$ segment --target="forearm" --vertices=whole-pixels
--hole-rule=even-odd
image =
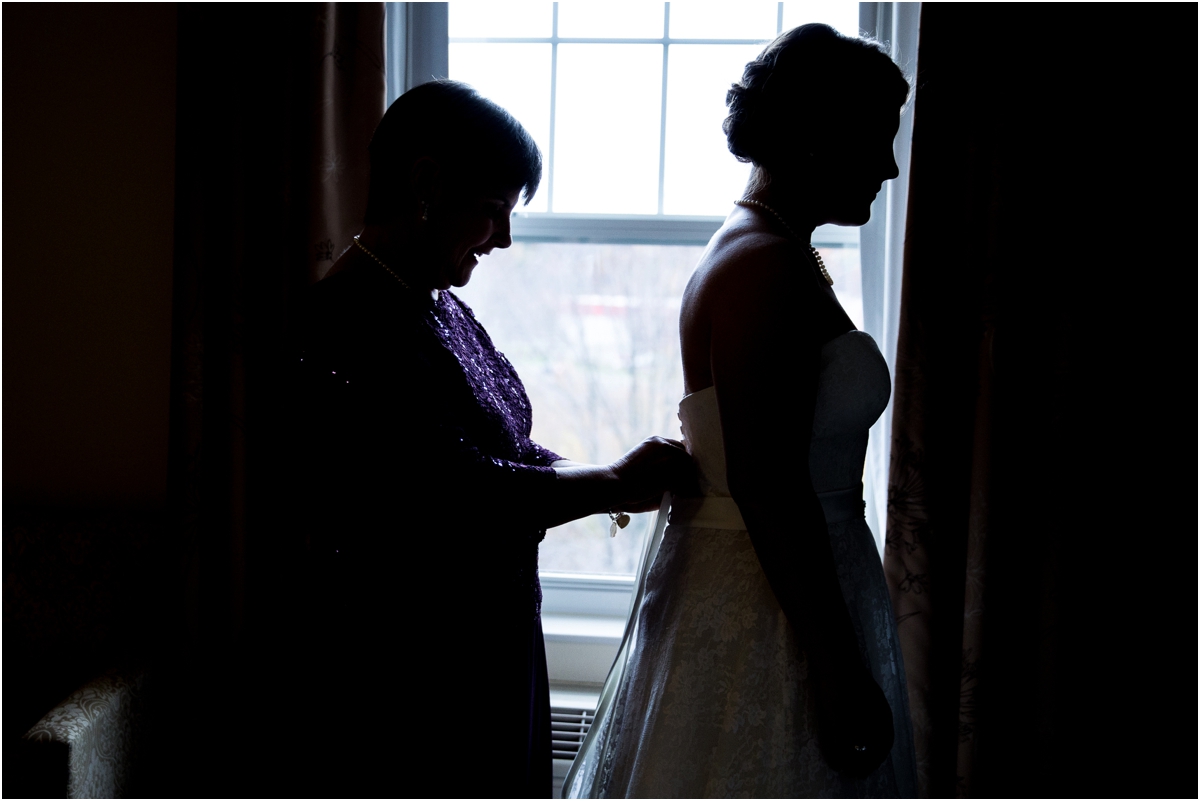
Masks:
[[[663,491],[689,477],[694,470],[691,460],[681,445],[652,436],[610,465],[587,465],[559,459],[546,466],[522,464],[485,456],[472,447],[452,451],[469,466],[460,473],[459,487],[486,506],[501,504],[516,508],[539,529],[551,528],[582,517],[618,508],[636,512],[635,505],[660,496]],[[433,470],[434,474],[457,472]]]
[[[809,491],[799,504],[788,504],[786,509],[777,499],[796,495],[792,493],[736,493],[735,497],[749,528],[751,539],[765,574],[785,615],[795,630],[815,672],[824,676],[860,666],[857,638],[842,592],[823,513],[814,493]]]
[[[630,488],[609,465],[588,465],[561,460],[552,464],[558,479],[546,488],[547,496],[539,514],[539,526],[549,528],[586,516],[606,511],[635,499],[630,497]]]

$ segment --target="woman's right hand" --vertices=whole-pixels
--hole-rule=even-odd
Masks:
[[[652,502],[657,509],[657,499],[666,491],[688,494],[699,494],[696,488],[696,469],[694,461],[681,442],[655,436],[644,440],[609,466],[624,487],[622,509],[631,510],[644,503]]]
[[[884,694],[874,679],[861,667],[855,666],[847,670],[834,671],[816,681],[819,744],[828,764],[840,773],[859,778],[867,776],[881,764],[890,752],[894,737],[892,711]]]

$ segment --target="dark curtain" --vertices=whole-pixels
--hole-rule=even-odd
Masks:
[[[268,790],[233,778],[267,769],[264,751],[254,756],[239,729],[272,705],[270,679],[256,671],[254,647],[273,627],[297,547],[290,541],[281,463],[298,433],[285,427],[289,402],[284,379],[302,290],[322,276],[360,227],[367,193],[367,144],[384,110],[384,4],[274,4],[183,4],[179,10],[177,152],[170,487],[172,504],[188,552],[179,661],[164,681],[169,688],[156,725],[175,739],[160,756],[164,792],[189,795],[240,795]],[[204,711],[186,722],[176,717],[198,707]]]
[[[897,362],[885,565],[895,601],[908,677],[923,795],[934,797],[1193,796],[1196,792],[1196,371],[1195,7],[1094,6],[923,5],[914,136]],[[1048,24],[1057,15],[1070,15],[1070,24]]]
[[[290,342],[290,329],[303,288],[319,279],[361,226],[368,180],[367,144],[384,110],[383,4],[285,4],[181,5],[179,35],[173,394],[171,456],[173,506],[182,517],[192,552],[188,618],[193,638],[227,640],[242,633],[261,593],[257,581],[269,577],[272,551],[283,535],[275,485],[287,399],[280,381]]]

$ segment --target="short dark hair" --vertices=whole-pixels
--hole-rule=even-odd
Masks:
[[[532,137],[513,116],[466,84],[448,80],[438,80],[414,87],[394,101],[375,130],[369,146],[370,177],[365,224],[384,224],[394,220],[410,197],[407,183],[414,161],[424,156],[433,157],[449,179],[479,185],[521,189],[527,205],[539,186],[542,172],[542,156]]]
[[[757,58],[746,65],[741,81],[732,85],[725,99],[730,112],[723,124],[729,149],[738,160],[770,168],[785,152],[814,144],[823,130],[837,124],[832,114],[822,113],[851,104],[867,104],[873,101],[894,102],[898,108],[906,102],[911,88],[906,77],[879,44],[871,40],[846,37],[827,25],[812,22],[783,33],[767,46]],[[807,110],[822,117],[806,120],[797,110]]]

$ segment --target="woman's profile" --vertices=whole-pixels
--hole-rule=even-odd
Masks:
[[[716,797],[915,796],[915,768],[903,668],[891,605],[875,541],[864,519],[861,482],[869,428],[886,407],[890,389],[888,369],[871,336],[856,330],[834,295],[810,235],[819,224],[863,225],[882,183],[898,174],[891,147],[910,87],[897,66],[874,43],[842,36],[826,25],[810,24],[784,33],[765,49],[728,93],[725,129],[731,153],[754,166],[746,192],[710,242],[685,291],[680,320],[685,394],[679,408],[686,445],[699,464],[702,497],[674,499],[662,543],[650,551],[625,645],[605,686],[595,724],[567,780],[564,795],[600,797]]]

